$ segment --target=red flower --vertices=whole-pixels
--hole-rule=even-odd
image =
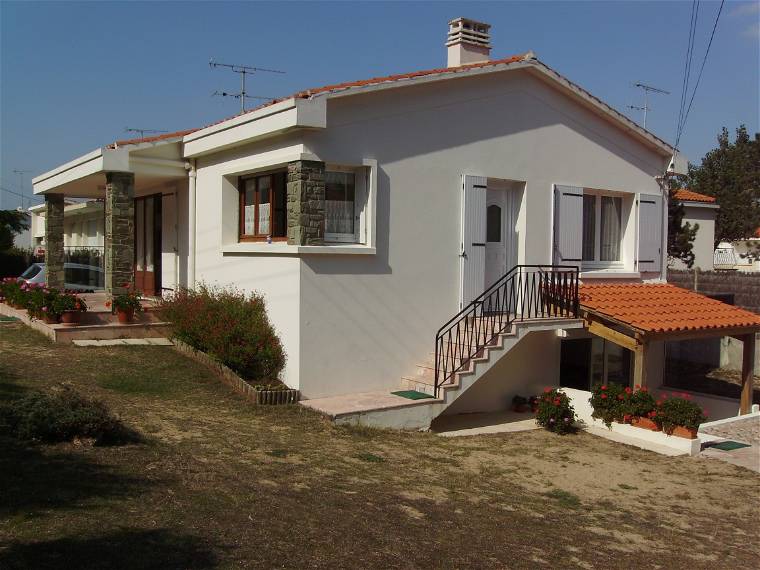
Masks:
[[[602,399],[606,399],[607,398],[607,394],[602,394],[601,397]]]
[[[602,385],[601,388],[601,390],[607,390],[607,386],[606,385]]]
[[[648,391],[647,387],[641,387],[641,391],[644,392],[648,392]]]
[[[648,414],[650,418],[653,418],[657,416],[657,412],[656,411],[652,411]]]
[[[656,403],[657,406],[662,406],[663,402],[663,400],[657,400]]]
[[[108,301],[106,301],[105,304],[106,307],[111,307],[112,303],[110,300]]]
[[[555,404],[553,405],[559,406],[561,402],[559,399],[555,399],[553,403]]]
[[[544,389],[544,393],[548,393],[547,394],[551,392],[552,390],[553,389],[549,387],[545,387]]]
[[[636,388],[637,390],[641,388],[642,387],[638,384],[636,384],[635,386],[635,390]]]
[[[625,389],[625,393],[627,394],[631,394],[632,391],[630,387],[626,387]]]

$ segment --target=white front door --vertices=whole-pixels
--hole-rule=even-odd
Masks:
[[[505,188],[489,188],[487,192],[485,217],[486,223],[486,236],[485,287],[489,287],[505,274],[516,263],[511,254],[514,243],[514,227],[512,207],[512,191]]]
[[[461,282],[460,287],[460,308],[465,307],[483,292],[485,287],[485,219],[487,184],[487,178],[478,176],[464,175],[462,179],[462,211],[460,265]]]

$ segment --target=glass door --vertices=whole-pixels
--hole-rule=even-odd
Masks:
[[[145,295],[150,296],[159,296],[161,292],[160,266],[161,262],[161,195],[157,194],[135,199],[134,203],[135,217],[135,258],[134,263],[135,287]]]

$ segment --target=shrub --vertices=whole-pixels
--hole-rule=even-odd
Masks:
[[[196,290],[181,289],[163,301],[158,309],[162,320],[172,323],[173,337],[212,356],[233,370],[246,380],[253,382],[276,380],[285,364],[285,352],[268,318],[263,297],[254,293],[248,295],[233,288],[216,288],[202,285]]]
[[[575,412],[567,395],[557,389],[546,387],[543,396],[539,399],[536,420],[539,425],[553,432],[561,434],[568,433],[574,429],[575,416]]]
[[[4,278],[9,277],[14,279],[22,274],[35,260],[31,249],[24,249],[13,247],[4,251],[0,251],[0,278]]]
[[[72,388],[65,385],[51,394],[33,393],[22,397],[0,407],[0,421],[11,435],[23,440],[32,440],[52,443],[72,440],[76,437],[94,439],[96,444],[112,444],[139,440],[137,434],[125,426],[113,416],[103,402],[87,398],[81,395]]]
[[[110,301],[106,302],[106,306],[111,308],[114,314],[118,311],[127,311],[142,312],[142,307],[141,300],[142,296],[140,291],[134,288],[131,283],[125,283],[124,286],[127,290],[126,292],[116,296]]]
[[[679,397],[675,396],[670,398],[666,397],[657,402],[658,406],[656,412],[651,418],[667,433],[671,433],[675,427],[682,426],[691,429],[698,429],[699,425],[707,420],[707,417],[703,410],[700,406],[684,397]]]
[[[646,387],[637,388],[632,394],[630,392],[623,405],[623,413],[632,417],[648,417],[650,413],[657,408],[655,399]]]

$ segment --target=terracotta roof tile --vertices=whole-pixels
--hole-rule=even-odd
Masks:
[[[715,197],[702,194],[692,191],[688,189],[678,189],[674,194],[675,198],[682,201],[687,201],[709,203],[715,203],[716,199]]]
[[[583,284],[580,288],[580,304],[582,309],[593,312],[628,325],[646,333],[677,332],[746,327],[760,330],[760,316],[754,313],[670,284],[658,283],[654,284]]]
[[[187,129],[183,130],[149,137],[118,140],[108,146],[111,148],[116,148],[116,147],[149,142],[155,142],[167,139],[182,137],[199,129]]]

